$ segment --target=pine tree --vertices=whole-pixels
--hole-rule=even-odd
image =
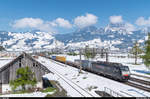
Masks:
[[[145,41],[144,54],[146,54],[142,56],[143,60],[145,65],[149,68],[150,64],[150,33],[148,33],[148,39],[149,40]]]
[[[141,55],[142,51],[139,46],[139,43],[136,41],[134,44],[133,48],[131,50],[131,54],[133,54],[135,58],[135,64],[137,64],[137,59],[140,53]]]

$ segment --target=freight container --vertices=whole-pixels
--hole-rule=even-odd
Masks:
[[[91,65],[92,61],[86,60],[81,60],[81,66],[85,69],[90,70],[91,69]],[[78,65],[80,65],[80,59],[76,59],[76,60],[73,61]]]
[[[45,55],[40,53],[40,54],[38,55],[43,57]]]
[[[66,57],[62,56],[56,56],[56,60],[63,62],[66,62]]]
[[[54,56],[50,57],[54,60],[56,59],[56,56]]]
[[[33,58],[38,59],[38,56],[37,55],[33,55]]]

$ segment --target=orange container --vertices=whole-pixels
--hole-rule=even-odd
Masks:
[[[42,54],[38,55],[41,56],[45,56]]]
[[[56,56],[56,60],[64,62],[66,62],[66,57],[62,56]]]
[[[32,57],[36,58],[34,59],[38,59],[38,56],[36,55]]]

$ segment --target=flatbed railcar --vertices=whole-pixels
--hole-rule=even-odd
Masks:
[[[81,60],[81,64],[79,59],[75,60],[73,61],[75,62],[65,61],[58,60],[53,56],[50,58],[52,59],[59,62],[69,65],[74,66],[72,67],[80,68],[80,64],[81,65],[83,70],[90,71],[90,72],[100,74],[113,79],[115,80],[122,81],[128,81],[128,80],[130,77],[130,71],[128,66],[125,66],[120,63],[107,62],[101,61],[95,61],[97,62],[85,60]]]

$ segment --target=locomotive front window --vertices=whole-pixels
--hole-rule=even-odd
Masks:
[[[129,71],[129,68],[127,67],[121,67],[121,70],[124,71]]]
[[[129,76],[130,74],[129,68],[125,66],[124,66],[120,68],[123,76]]]

